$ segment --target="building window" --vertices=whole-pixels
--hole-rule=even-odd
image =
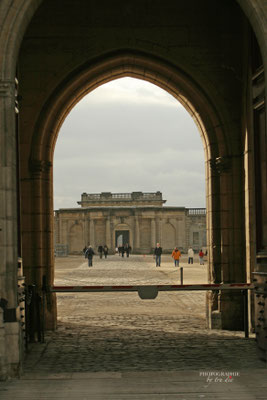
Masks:
[[[207,237],[206,232],[207,231],[203,232],[202,245],[202,246],[206,247],[207,245]]]
[[[193,232],[193,245],[199,245],[199,232]]]

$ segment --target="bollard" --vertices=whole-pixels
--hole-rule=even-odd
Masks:
[[[180,282],[182,286],[183,284],[183,267],[181,267],[180,270]]]

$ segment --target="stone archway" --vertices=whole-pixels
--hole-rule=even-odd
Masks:
[[[216,93],[185,70],[179,68],[175,54],[176,45],[181,47],[181,42],[166,46],[151,42],[151,38],[137,38],[134,42],[130,36],[127,46],[117,46],[113,43],[108,51],[100,42],[97,54],[85,65],[84,60],[79,59],[75,68],[56,82],[55,87],[49,87],[42,104],[38,104],[38,113],[33,115],[33,123],[31,129],[27,125],[27,111],[23,111],[25,116],[21,127],[24,132],[21,143],[22,157],[21,161],[23,209],[23,225],[25,264],[25,272],[29,282],[35,282],[40,288],[43,273],[47,274],[49,282],[53,282],[53,267],[52,220],[51,216],[52,204],[52,159],[57,133],[63,120],[76,102],[86,93],[103,83],[120,76],[132,76],[147,80],[157,84],[178,98],[185,106],[198,123],[206,152],[207,171],[209,242],[212,248],[210,261],[214,266],[210,279],[219,280],[223,269],[223,280],[228,281],[243,278],[245,273],[238,267],[244,262],[244,251],[241,258],[236,251],[243,243],[245,214],[239,213],[241,193],[245,189],[242,181],[243,158],[239,153],[240,137],[234,134],[238,130],[229,116],[225,99],[225,107],[218,107],[216,100],[223,99],[225,94]],[[1,203],[1,226],[3,239],[0,246],[3,263],[1,296],[8,300],[9,314],[14,316],[17,305],[17,240],[16,161],[16,128],[13,108],[15,96],[14,79],[18,62],[18,52],[26,30],[31,21],[34,21],[35,13],[45,3],[40,0],[14,0],[11,5],[9,1],[3,1],[0,5],[1,30],[0,35],[0,130],[2,151],[0,165],[3,175]],[[266,23],[267,11],[260,0],[237,0],[240,6],[246,14],[256,34],[261,48],[265,70],[267,65],[267,52]],[[222,62],[218,67],[215,86],[220,80],[220,76],[230,67]],[[248,176],[248,187],[253,187],[254,177]],[[30,84],[24,91],[32,96]],[[225,81],[225,86],[229,87],[231,79]],[[7,322],[16,324],[16,317]],[[230,269],[230,258],[233,257],[233,265]],[[253,230],[253,220],[248,229]],[[246,119],[244,110],[241,118]],[[234,6],[228,1],[227,7]],[[27,138],[32,136],[30,145]],[[76,52],[74,58],[81,56]],[[223,216],[218,214],[223,210]]]
[[[230,158],[232,149],[225,135],[225,130],[221,121],[224,117],[222,112],[214,108],[214,104],[210,102],[206,93],[198,87],[196,83],[183,72],[158,58],[134,52],[128,50],[108,55],[102,60],[96,60],[94,64],[89,66],[87,64],[75,71],[62,82],[50,96],[43,108],[34,128],[34,134],[31,145],[30,160],[30,166],[32,186],[32,193],[33,207],[35,211],[34,223],[40,226],[44,224],[49,227],[45,237],[33,235],[32,239],[33,243],[44,240],[40,245],[43,251],[40,255],[44,266],[42,274],[46,275],[49,283],[53,283],[53,260],[50,256],[53,245],[53,236],[52,178],[53,151],[60,127],[65,117],[80,98],[98,86],[110,80],[120,77],[129,76],[146,80],[155,84],[166,90],[173,95],[184,105],[196,122],[202,137],[206,156],[208,224],[210,251],[210,265],[215,266],[215,270],[210,271],[211,281],[221,281],[221,272],[216,270],[216,265],[220,265],[222,253],[218,248],[223,236],[228,237],[229,231],[227,227],[223,232],[220,228],[223,222],[217,212],[218,202],[218,193],[213,193],[215,187],[222,187],[232,180],[231,174],[221,176],[211,168],[213,160],[220,157]],[[230,265],[229,255],[224,255],[224,268],[225,274]],[[242,271],[236,271],[237,276],[231,279],[242,280]],[[240,171],[241,165],[240,160],[235,167]],[[41,274],[36,281],[42,282]],[[40,215],[38,220],[35,216]]]
[[[169,251],[173,250],[176,246],[176,230],[172,223],[168,222],[170,221],[165,221],[164,225],[163,223],[162,226],[162,246],[164,249],[168,249]]]
[[[81,248],[80,244],[83,242],[83,225],[75,222],[70,228],[69,233],[69,242],[70,246],[69,250],[70,254],[80,254]]]

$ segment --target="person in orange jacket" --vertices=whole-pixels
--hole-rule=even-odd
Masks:
[[[179,267],[179,260],[181,256],[181,253],[177,247],[176,246],[172,253],[172,257],[174,260],[174,265],[178,267]]]

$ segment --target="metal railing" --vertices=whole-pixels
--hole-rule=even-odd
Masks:
[[[231,291],[236,290],[240,291],[243,295],[244,321],[244,327],[245,337],[249,338],[248,319],[248,290],[255,290],[255,283],[225,283],[191,284],[183,284],[183,269],[181,266],[180,271],[180,278],[181,284],[140,285],[114,285],[66,286],[62,286],[56,285],[52,286],[48,286],[44,277],[43,281],[42,294],[37,293],[36,285],[29,285],[26,289],[25,303],[26,325],[26,349],[28,343],[37,341],[44,342],[46,307],[47,302],[45,297],[50,293],[69,293],[86,292],[90,293],[97,292],[110,292],[114,293],[129,292],[137,292],[141,299],[155,299],[160,291],[165,291],[220,291],[224,290]]]
[[[206,208],[189,208],[187,209],[188,215],[206,215]]]
[[[239,290],[243,295],[244,321],[244,329],[245,337],[249,338],[248,315],[248,290],[254,290],[254,283],[231,283],[209,284],[183,284],[183,269],[181,269],[180,272],[181,285],[119,285],[121,286],[114,285],[106,286],[108,285],[96,286],[53,286],[46,288],[50,292],[64,293],[69,292],[118,292],[138,292],[139,297],[142,299],[155,299],[157,296],[159,291],[204,291]]]
[[[160,192],[147,192],[145,193],[141,192],[123,193],[119,193],[103,192],[101,193],[83,193],[81,197],[81,201],[85,201],[104,200],[120,199],[123,200],[134,200],[138,199],[143,200],[141,199],[148,200],[162,200],[162,193]]]

